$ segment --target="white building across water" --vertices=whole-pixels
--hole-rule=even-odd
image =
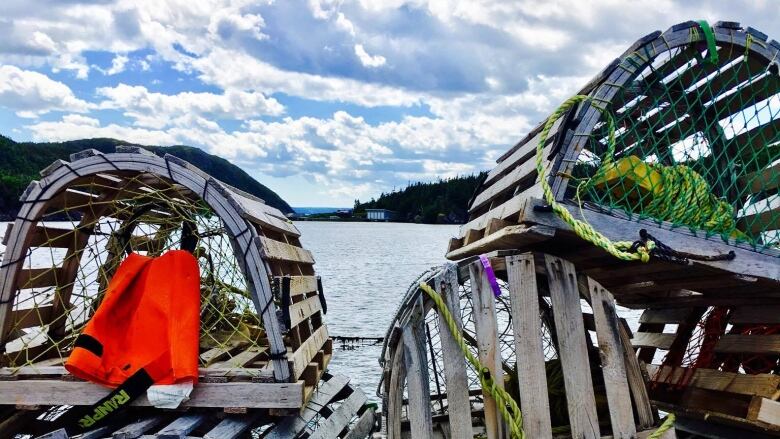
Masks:
[[[395,211],[384,209],[366,209],[367,217],[368,221],[389,221],[395,219],[396,215]]]

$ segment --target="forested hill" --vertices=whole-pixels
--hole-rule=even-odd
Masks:
[[[131,143],[107,138],[76,140],[58,143],[18,143],[0,134],[0,218],[14,217],[19,207],[18,197],[31,181],[40,178],[39,171],[58,159],[69,160],[70,154],[88,149],[95,149],[105,153],[114,152],[116,145],[132,145]],[[161,156],[167,153],[187,161],[204,171],[226,183],[265,200],[267,204],[277,208],[286,214],[293,212],[292,208],[274,192],[254,179],[243,170],[224,159],[207,153],[197,148],[186,146],[142,146]]]
[[[387,209],[397,212],[397,221],[418,222],[433,224],[438,223],[465,223],[467,219],[467,213],[469,201],[480,183],[484,178],[484,172],[477,175],[460,176],[450,179],[427,183],[418,182],[410,185],[402,190],[389,193],[382,193],[378,199],[363,203],[356,199],[354,215],[363,215],[366,209]]]

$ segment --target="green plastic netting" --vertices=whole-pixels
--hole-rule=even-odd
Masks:
[[[608,124],[604,118],[596,124],[586,147],[580,155],[569,184],[568,197],[595,203],[608,210],[619,210],[633,217],[649,218],[747,243],[761,249],[780,247],[780,77],[776,63],[768,63],[749,51],[750,44],[767,44],[748,37],[748,48],[735,44],[718,44],[716,51],[713,40],[704,41],[692,27],[691,44],[661,53],[640,70],[635,78],[622,87],[606,109],[615,121],[614,153],[610,148]]]

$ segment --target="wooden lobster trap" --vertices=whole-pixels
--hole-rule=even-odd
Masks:
[[[500,288],[497,297],[482,261],[473,259],[445,266],[421,278],[441,294],[462,332],[467,346],[490,371],[490,376],[520,404],[525,437],[631,438],[647,436],[657,428],[658,416],[648,397],[641,368],[630,346],[631,332],[624,320],[618,318],[612,294],[596,281],[578,272],[570,262],[548,254],[538,253],[496,252],[487,256]],[[464,356],[434,303],[420,288],[413,286],[409,291],[389,332],[382,358],[384,373],[380,389],[383,399],[384,427],[389,438],[470,437],[503,438],[509,435],[493,396],[480,385],[474,370]]]
[[[301,246],[298,229],[279,211],[251,195],[223,183],[174,156],[159,157],[141,148],[122,146],[110,155],[91,150],[72,155],[70,162],[57,161],[41,172],[41,180],[32,183],[22,196],[23,205],[16,220],[7,227],[3,242],[5,249],[0,276],[0,405],[35,409],[61,405],[91,405],[108,392],[104,387],[74,379],[63,367],[75,339],[98,306],[114,271],[129,251],[156,257],[169,249],[180,248],[184,240],[193,240],[201,275],[200,381],[184,408],[259,410],[278,416],[298,413],[312,396],[332,356],[332,345],[324,319],[326,308],[321,282],[314,272],[312,254]],[[150,405],[146,398],[138,398],[133,406]]]
[[[778,377],[777,310],[780,305],[780,67],[780,44],[760,31],[731,22],[706,23],[689,21],[645,36],[631,46],[562,107],[498,159],[470,203],[469,221],[450,243],[447,258],[462,261],[479,254],[505,250],[537,251],[563,258],[574,264],[579,274],[589,277],[610,291],[620,305],[646,310],[632,342],[642,364],[648,364],[649,394],[664,409],[678,414],[678,430],[719,437],[778,434]],[[642,249],[649,259],[640,263]]]

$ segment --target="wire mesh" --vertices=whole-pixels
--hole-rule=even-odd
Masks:
[[[200,332],[201,366],[207,366],[218,361],[227,369],[245,365],[231,362],[231,357],[250,348],[259,353],[252,358],[254,366],[260,366],[268,342],[247,288],[246,279],[235,255],[233,244],[221,219],[195,194],[183,187],[159,176],[143,173],[131,175],[124,173],[116,175],[99,175],[80,179],[49,202],[50,208],[34,229],[35,237],[22,262],[21,277],[12,307],[13,314],[3,366],[16,367],[44,364],[67,358],[76,337],[100,304],[113,275],[126,256],[131,252],[152,257],[159,256],[169,250],[181,248],[183,239],[196,239],[194,254],[199,262],[201,280],[201,328]]]
[[[666,51],[649,61],[630,82],[621,87],[606,109],[616,123],[614,151],[610,151],[609,126],[604,116],[594,127],[574,169],[567,196],[582,201],[594,202],[608,210],[620,211],[636,218],[670,222],[673,227],[682,227],[748,243],[759,249],[778,247],[780,243],[780,125],[780,76],[776,65],[763,62],[744,47],[725,43],[717,46],[717,62],[712,63],[705,44],[692,34],[691,44]],[[751,44],[765,44],[754,39]]]

